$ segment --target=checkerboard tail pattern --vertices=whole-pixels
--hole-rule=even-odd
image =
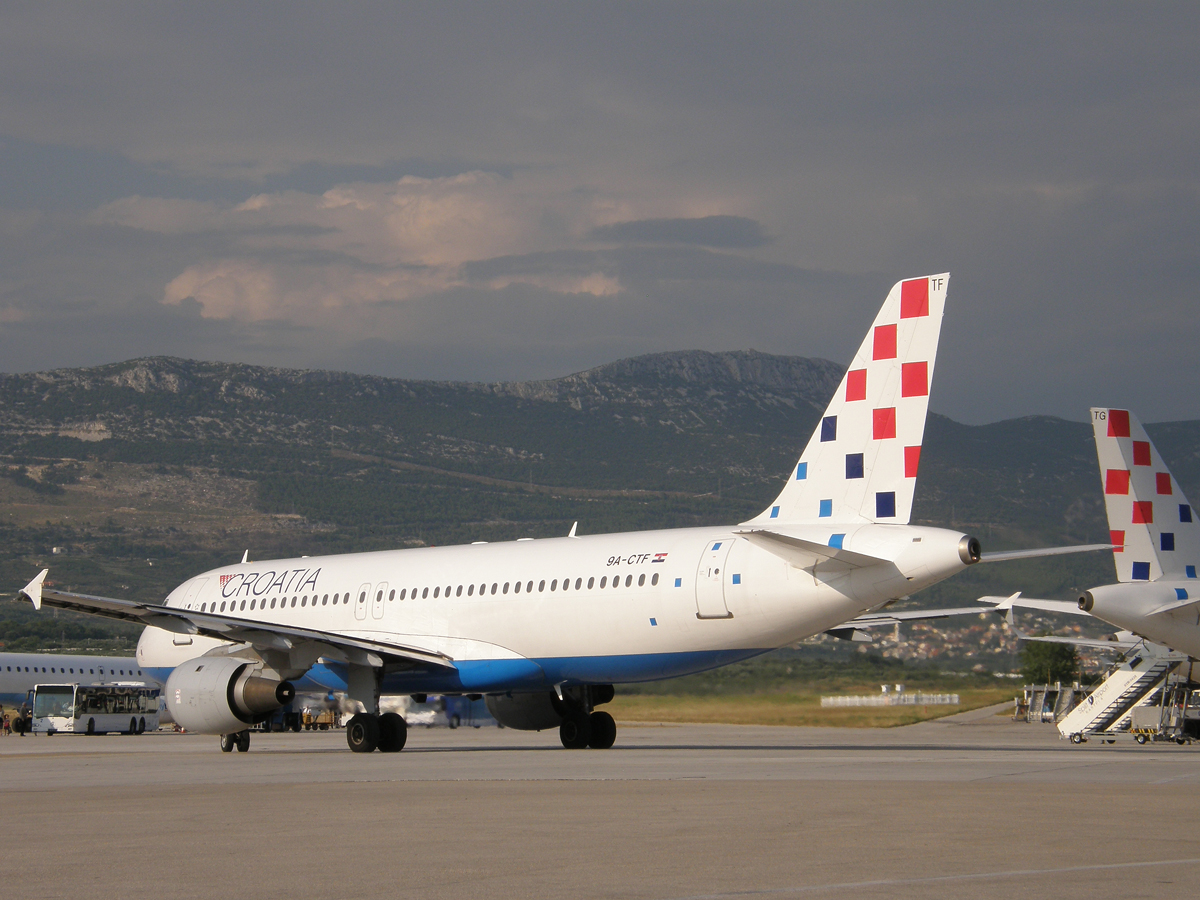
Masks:
[[[1131,582],[1194,578],[1200,561],[1200,522],[1142,425],[1129,410],[1093,407],[1091,415],[1108,520],[1118,581]]]
[[[905,280],[893,286],[814,433],[777,499],[747,525],[814,524],[886,522],[903,524],[909,521],[949,278],[948,273]]]

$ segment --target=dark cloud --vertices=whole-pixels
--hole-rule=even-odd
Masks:
[[[593,240],[617,243],[661,243],[688,244],[712,248],[735,249],[749,249],[765,246],[769,241],[760,223],[748,218],[729,215],[714,215],[699,218],[649,219],[608,224],[592,229],[590,236]]]

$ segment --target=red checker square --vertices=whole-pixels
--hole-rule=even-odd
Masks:
[[[847,373],[846,388],[846,401],[857,401],[866,399],[866,381],[867,373],[866,369],[861,369],[857,370],[852,370]]]
[[[1133,457],[1134,465],[1141,466],[1151,466],[1151,455],[1149,442],[1139,441],[1133,441]]]
[[[1120,552],[1124,552],[1125,534],[1124,530],[1110,530],[1110,543],[1114,545],[1114,553]]]
[[[877,360],[884,359],[893,359],[897,357],[897,324],[878,326],[874,329],[873,359]]]
[[[873,436],[874,440],[891,439],[896,437],[896,412],[894,408],[873,409]]]
[[[1130,476],[1129,470],[1114,470],[1110,469],[1106,470],[1105,489],[1105,494],[1118,494],[1125,495],[1129,494]]]
[[[917,475],[921,450],[921,446],[909,446],[904,448],[904,477],[909,478],[915,478]]]
[[[1108,437],[1130,437],[1130,423],[1129,412],[1125,410],[1110,409],[1108,413]]]
[[[1171,477],[1169,473],[1161,472],[1163,473],[1156,473],[1156,490],[1158,495],[1169,495],[1173,493],[1172,486]]]
[[[902,397],[919,396],[928,396],[928,362],[902,363],[902,370],[901,393]]]
[[[1153,501],[1134,501],[1132,515],[1132,524],[1153,524]]]
[[[929,296],[928,292],[929,284],[928,277],[901,282],[901,319],[929,316]]]

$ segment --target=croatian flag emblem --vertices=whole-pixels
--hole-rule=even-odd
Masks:
[[[660,552],[655,554],[651,562],[654,563],[661,563],[665,561],[667,557],[668,553],[664,552]]]
[[[229,574],[225,575],[221,575],[219,578],[220,586],[224,587],[228,581],[232,578],[232,575]]]

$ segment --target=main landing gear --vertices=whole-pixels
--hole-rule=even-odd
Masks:
[[[233,751],[236,746],[237,752],[248,752],[250,745],[250,730],[244,730],[240,732],[220,735],[220,745],[222,752],[228,753]]]
[[[563,718],[559,731],[561,744],[568,749],[609,749],[614,745],[617,731],[615,721],[611,715],[602,711],[592,711],[592,707],[611,701],[615,693],[611,685],[593,685],[574,689],[565,689],[557,705]]]
[[[347,742],[350,749],[358,753],[368,753],[377,749],[382,752],[398,752],[404,748],[407,736],[407,725],[403,717],[396,713],[385,713],[378,716],[367,713],[360,713],[353,716],[346,725]]]

